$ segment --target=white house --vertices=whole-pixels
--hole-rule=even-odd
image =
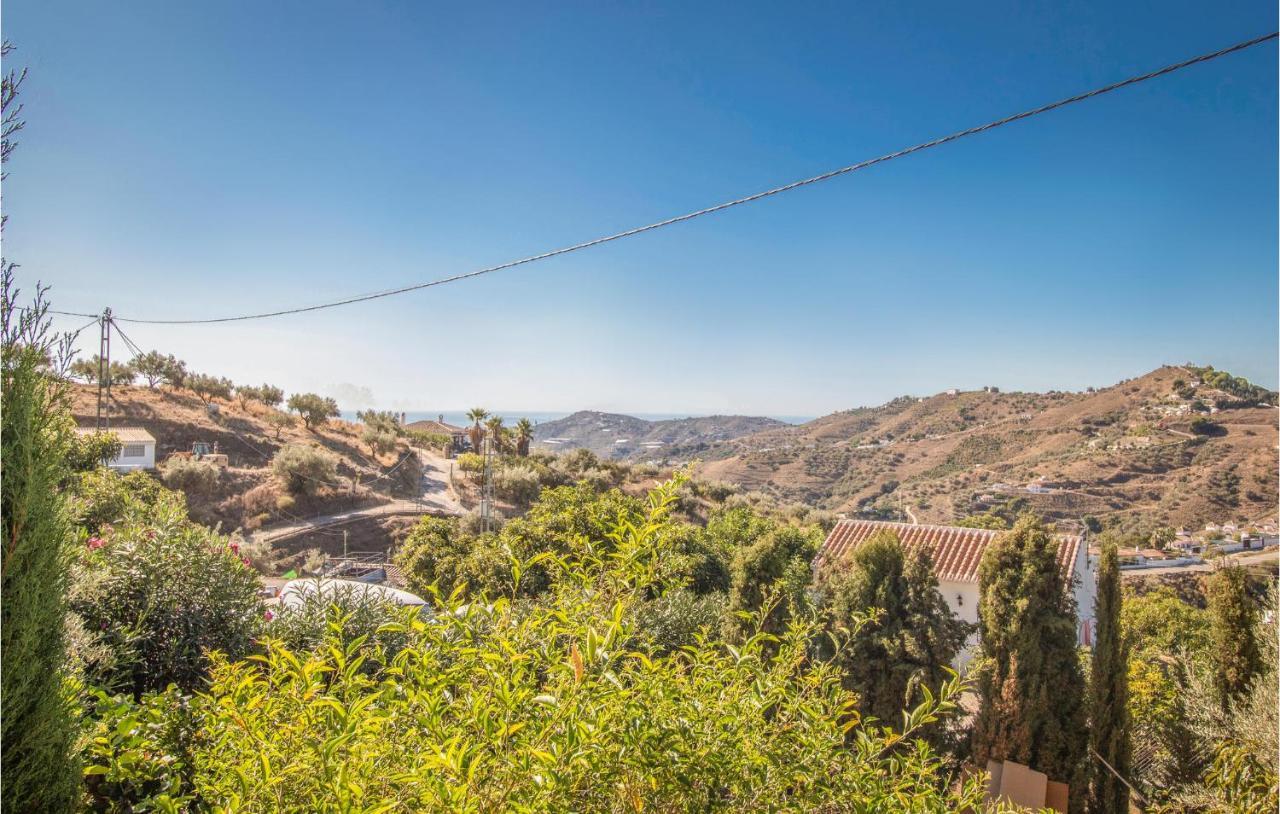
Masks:
[[[122,447],[120,454],[106,464],[117,471],[130,471],[155,468],[156,439],[144,429],[133,427],[120,427],[107,430],[121,441]],[[79,435],[94,435],[97,431],[92,428],[76,428]]]
[[[979,584],[979,566],[985,549],[1003,532],[983,529],[857,520],[841,520],[830,532],[814,562],[814,570],[835,567],[860,545],[878,532],[885,530],[895,533],[906,551],[921,545],[929,551],[941,594],[954,614],[962,620],[972,623],[978,622]],[[1091,648],[1095,624],[1096,578],[1096,562],[1089,557],[1085,541],[1080,536],[1056,535],[1059,542],[1057,561],[1062,578],[1073,596],[1076,605],[1078,643]],[[958,668],[967,665],[976,642],[976,633],[956,660]]]

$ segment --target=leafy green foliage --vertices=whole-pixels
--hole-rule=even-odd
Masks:
[[[753,632],[735,649],[699,642],[664,657],[645,645],[631,625],[631,608],[663,590],[661,560],[669,554],[662,532],[674,490],[659,491],[639,521],[610,528],[611,542],[595,539],[555,566],[547,603],[445,599],[436,618],[401,624],[410,641],[377,677],[363,670],[365,642],[335,640],[304,655],[274,643],[260,664],[218,660],[207,695],[200,700],[201,731],[193,757],[193,787],[206,804],[228,810],[316,811],[387,810],[397,805],[416,811],[819,810],[835,801],[849,810],[949,811],[979,804],[982,778],[971,778],[954,791],[939,759],[914,734],[953,708],[960,685],[953,683],[911,711],[903,737],[859,724],[832,668],[805,658],[812,628],[797,623],[777,637]]]
[[[100,356],[95,355],[91,358],[74,360],[67,369],[71,376],[91,384],[98,384],[101,378],[101,384],[124,385],[131,384],[135,377],[135,371],[129,364],[117,361],[111,361],[105,370],[100,369]]]
[[[331,452],[312,445],[295,443],[285,445],[272,457],[271,466],[273,472],[291,493],[313,495],[322,487],[333,484],[337,478],[337,459]]]
[[[1057,563],[1058,540],[1035,517],[1024,517],[1008,532],[999,536],[985,551],[979,571],[980,596],[979,617],[981,656],[975,669],[980,706],[973,728],[974,759],[981,767],[989,759],[1018,761],[1076,789],[1085,789],[1086,710],[1084,681],[1076,650],[1077,641],[1075,604],[1065,587]],[[1079,810],[1085,795],[1072,795],[1072,810]]]
[[[289,397],[287,404],[288,410],[299,413],[307,430],[312,430],[316,427],[324,424],[328,419],[336,417],[340,414],[337,403],[334,399],[310,393],[296,393]]]
[[[158,351],[153,350],[134,357],[130,364],[135,372],[140,376],[145,379],[149,388],[154,388],[159,383],[180,384],[185,377],[185,364],[171,354],[165,355]]]
[[[235,394],[242,407],[247,409],[248,402],[256,402],[272,408],[276,407],[282,403],[284,394],[282,389],[268,384],[257,386],[244,385],[235,387]]]
[[[264,416],[264,420],[274,431],[275,440],[279,440],[284,429],[290,428],[297,424],[297,419],[293,416],[286,413],[278,412],[273,410]]]
[[[765,613],[759,627],[769,634],[777,634],[786,629],[790,621],[808,611],[809,603],[806,593],[810,577],[810,565],[822,537],[820,529],[796,527],[753,516],[747,523],[746,538],[752,540],[734,553],[730,569],[730,582],[725,632],[727,639],[739,640],[751,630],[754,623],[750,619],[758,612]]]
[[[131,515],[135,516],[147,510],[161,500],[181,500],[181,496],[168,492],[149,473],[138,471],[121,474],[103,466],[78,474],[72,482],[70,493],[70,510],[75,526],[84,529],[91,535],[96,535],[105,527]]]
[[[1209,603],[1211,660],[1215,670],[1214,685],[1218,704],[1225,709],[1233,699],[1244,693],[1262,668],[1256,636],[1256,608],[1247,591],[1247,577],[1244,569],[1237,566],[1228,566],[1218,570],[1209,581],[1207,592]]]
[[[234,386],[229,379],[206,374],[189,374],[184,377],[183,385],[199,397],[204,404],[209,405],[214,398],[225,399],[231,399]]]
[[[1091,749],[1124,778],[1130,777],[1131,757],[1130,726],[1128,711],[1128,651],[1121,626],[1122,600],[1117,550],[1113,543],[1102,547],[1097,573],[1096,632],[1091,662],[1089,735]],[[1110,771],[1099,765],[1094,770],[1090,791],[1089,810],[1098,814],[1128,811],[1128,788]]]
[[[63,625],[66,603],[66,565],[70,528],[62,485],[68,477],[67,459],[74,443],[66,389],[56,374],[69,361],[70,343],[50,336],[46,305],[40,288],[30,308],[18,307],[11,266],[5,265],[0,282],[0,456],[4,469],[0,485],[0,525],[3,529],[0,589],[0,725],[3,744],[0,792],[0,807],[7,811],[69,811],[73,799],[77,771],[71,753],[73,722],[61,686],[65,661]]]
[[[122,445],[117,435],[108,431],[83,435],[77,434],[73,437],[67,456],[68,467],[75,472],[89,471],[117,457],[122,452]]]
[[[172,682],[189,690],[199,685],[205,674],[209,650],[217,650],[238,658],[249,651],[262,618],[257,576],[238,552],[238,544],[188,520],[181,498],[169,492],[150,506],[130,507],[116,524],[94,536],[85,536],[72,568],[71,609],[82,621],[84,627],[112,652],[110,661],[89,663],[86,679],[94,686],[137,693],[160,689]]]
[[[87,808],[94,811],[142,811],[177,812],[193,801],[189,786],[189,753],[193,731],[188,699],[171,686],[163,692],[145,695],[139,702],[127,695],[109,695],[101,690],[91,691],[82,748]]]
[[[905,553],[895,533],[883,531],[856,548],[846,568],[835,571],[823,587],[825,613],[829,630],[848,637],[842,647],[834,648],[832,637],[824,641],[829,654],[843,673],[845,686],[857,694],[859,711],[888,725],[895,725],[903,708],[913,702],[921,686],[935,691],[951,677],[950,667],[971,632],[971,626],[955,617],[941,596],[928,554],[920,549]]]

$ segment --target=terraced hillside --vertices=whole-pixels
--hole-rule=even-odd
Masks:
[[[1119,526],[1137,522],[1196,527],[1210,521],[1260,519],[1277,513],[1277,417],[1275,395],[1207,368],[1163,367],[1141,377],[1092,392],[1009,393],[982,391],[896,399],[882,406],[835,413],[800,426],[779,428],[726,443],[711,450],[702,472],[706,477],[840,512],[943,523],[993,508],[1015,511],[1025,507],[1057,519],[1076,520],[1088,514]]]
[[[580,411],[564,418],[539,424],[535,429],[535,440],[538,449],[549,451],[585,448],[604,458],[639,460],[682,461],[705,455],[719,445],[745,435],[787,426],[784,422],[771,418],[744,416],[710,416],[651,421],[626,415],[591,411]]]

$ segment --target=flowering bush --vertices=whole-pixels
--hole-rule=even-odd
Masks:
[[[172,682],[185,689],[196,687],[205,674],[208,650],[219,650],[236,659],[249,651],[261,621],[258,577],[238,550],[238,544],[188,520],[180,500],[168,499],[147,507],[132,507],[116,525],[103,527],[94,536],[84,535],[72,569],[69,605],[85,630],[113,653],[110,660],[87,659],[86,682],[109,690],[137,692],[162,688]]]

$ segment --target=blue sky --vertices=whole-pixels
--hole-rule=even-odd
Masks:
[[[147,317],[200,317],[309,303],[458,273],[639,225],[883,153],[1276,29],[1274,2],[979,4],[431,4],[415,2],[11,2],[5,5],[5,34],[31,72],[24,95],[28,125],[9,169],[5,255],[21,263],[23,280],[52,283],[57,307]],[[199,370],[296,389],[371,393],[378,407],[431,410],[470,407],[810,415],[948,388],[1073,389],[1112,383],[1167,362],[1207,362],[1275,387],[1277,376],[1277,52],[1274,42],[1132,89],[748,207],[560,259],[389,300],[263,322],[197,327],[125,326],[138,344],[177,353]]]

